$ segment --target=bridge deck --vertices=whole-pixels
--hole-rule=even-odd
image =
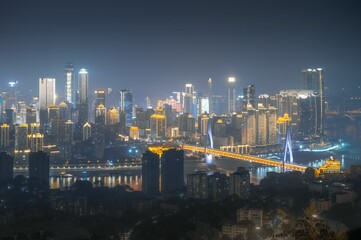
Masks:
[[[206,148],[206,152],[207,153],[213,154],[221,156],[226,157],[237,159],[245,161],[258,163],[260,164],[274,166],[278,167],[282,167],[283,163],[280,161],[273,160],[271,159],[267,159],[249,155],[240,154],[232,152],[228,152],[219,150]],[[286,163],[285,165],[286,169],[294,170],[299,171],[304,171],[308,167],[290,163]],[[182,146],[184,150],[200,152],[204,152],[205,148],[191,145],[184,144]]]

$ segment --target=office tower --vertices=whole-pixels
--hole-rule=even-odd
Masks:
[[[267,116],[267,144],[268,144],[272,145],[277,143],[277,110],[275,107],[271,106],[268,107]]]
[[[78,78],[78,104],[79,112],[78,121],[80,125],[81,126],[82,126],[87,122],[88,122],[89,103],[88,98],[88,73],[86,69],[82,69],[79,71]]]
[[[242,199],[248,199],[250,196],[250,173],[245,168],[241,167],[239,167],[236,172],[233,172],[230,177],[230,192],[231,196],[233,194],[237,195]]]
[[[133,110],[133,94],[131,89],[124,89],[119,91],[120,95],[119,106],[120,111],[124,112],[125,113],[126,121],[126,127],[128,127],[132,126]]]
[[[9,82],[9,88],[10,86],[9,93],[8,104],[8,108],[10,108],[14,109],[15,112],[17,112],[18,108],[17,109],[18,105],[18,81],[11,81],[13,82]]]
[[[65,161],[70,161],[72,158],[72,151],[73,135],[73,131],[74,125],[72,121],[71,120],[67,120],[69,121],[66,121],[64,127],[63,125],[62,131],[64,131],[63,137],[61,140],[61,144],[60,146],[62,155]]]
[[[106,113],[106,109],[103,104],[101,104],[96,108],[95,125],[95,130],[93,135],[93,139],[95,144],[95,155],[97,159],[102,159],[104,155],[105,141],[105,133]]]
[[[6,150],[9,148],[10,142],[10,126],[7,124],[2,124],[0,128],[0,135],[1,133],[0,140],[0,145],[1,149]]]
[[[60,115],[60,109],[58,106],[54,105],[50,105],[48,108],[48,128],[49,130],[46,135],[47,140],[47,144],[56,145],[59,143],[59,135]]]
[[[228,114],[231,114],[236,112],[235,105],[236,101],[236,97],[235,88],[236,82],[234,77],[229,77],[228,80]]]
[[[229,195],[229,178],[226,174],[222,174],[219,172],[214,172],[213,174],[208,177],[209,195],[210,198],[216,200],[220,200],[224,198]]]
[[[228,109],[227,102],[224,96],[218,95],[213,95],[212,98],[212,104],[211,109],[212,107],[213,114],[219,115],[226,114],[228,113]]]
[[[212,105],[213,107],[212,96],[213,93],[212,88],[212,80],[210,77],[208,80],[208,96],[209,104],[208,102],[209,108],[209,109],[208,113],[211,114],[213,113]]]
[[[247,108],[251,107],[255,109],[256,109],[256,100],[255,89],[255,85],[247,85],[243,90],[243,109],[244,111],[248,109]]]
[[[189,174],[187,176],[187,198],[203,199],[207,199],[208,197],[208,182],[207,173],[203,171],[196,171],[195,173]]]
[[[66,121],[70,119],[70,113],[68,104],[65,102],[61,102],[59,105],[59,120],[64,121]]]
[[[258,104],[258,108],[256,111],[256,116],[257,126],[256,124],[257,129],[256,144],[259,145],[266,145],[267,143],[267,108],[265,108],[262,104]]]
[[[325,116],[326,104],[325,95],[326,87],[324,83],[323,70],[322,68],[319,68],[315,69],[308,69],[302,70],[304,83],[304,88],[307,90],[312,90],[315,92],[312,94],[320,96],[320,101],[316,104],[315,108],[316,126],[316,134],[321,135],[323,135],[324,129],[324,120]]]
[[[159,166],[160,162],[159,155],[156,153],[149,150],[146,150],[142,157],[142,191],[147,195],[153,196],[158,194],[159,192],[159,183],[160,173]]]
[[[150,124],[151,134],[152,138],[157,139],[164,139],[166,136],[166,131],[167,121],[166,117],[164,113],[164,109],[162,108],[157,108],[155,113],[150,117]]]
[[[167,150],[164,150],[161,159],[161,185],[162,193],[167,196],[168,195],[173,195],[178,193],[182,191],[184,186],[184,151],[180,149],[176,148],[171,148]]]
[[[0,152],[0,182],[13,179],[13,157],[11,157],[8,153],[4,152]]]
[[[29,155],[29,179],[36,179],[41,181],[45,186],[49,186],[49,173],[50,159],[47,153],[46,153],[42,151],[38,151],[36,152],[30,152]]]
[[[73,108],[74,107],[77,102],[76,98],[77,92],[77,86],[75,77],[74,72],[74,67],[73,63],[67,63],[65,67],[65,72],[66,88],[66,94],[65,92],[66,100],[67,102],[72,104]]]
[[[31,152],[36,152],[45,150],[44,149],[44,135],[39,133],[34,133],[27,137],[31,138],[30,139],[30,142]]]
[[[256,117],[256,110],[252,108],[249,108],[247,112],[244,112],[243,117],[242,139],[242,144],[244,145],[248,145],[252,146],[256,145],[257,124]]]
[[[5,109],[5,114],[6,120],[5,122],[9,125],[11,126],[15,124],[16,122],[16,114],[15,109]]]
[[[23,124],[15,126],[15,150],[18,151],[22,151],[28,149],[28,124]]]
[[[91,126],[87,121],[83,126],[82,130],[83,136],[82,140],[83,138],[83,142],[84,141],[88,140],[92,135],[92,131]]]
[[[194,88],[193,84],[188,83],[188,84],[185,85],[185,92],[183,98],[183,113],[186,113],[193,114],[193,105],[194,101],[193,98]]]
[[[22,123],[26,123],[26,110],[27,106],[25,102],[21,101],[18,102],[17,118],[17,122]]]
[[[207,134],[208,125],[209,119],[210,118],[208,114],[203,114],[198,117],[198,133],[202,136],[206,136]]]
[[[105,106],[106,106],[106,91],[103,89],[98,89],[100,90],[96,90],[95,93],[96,97],[95,102],[95,106],[99,106],[101,104]]]
[[[33,107],[29,106],[28,108],[27,106],[26,113],[26,123],[28,124],[35,123],[37,122],[36,117],[37,119],[37,111],[35,107]]]
[[[40,122],[42,124],[46,124],[47,122],[47,110],[50,105],[55,105],[56,96],[55,89],[55,78],[40,78],[39,81],[39,102]]]

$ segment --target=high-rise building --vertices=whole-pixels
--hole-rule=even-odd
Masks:
[[[208,197],[208,180],[207,173],[203,171],[196,171],[195,173],[189,174],[187,176],[187,198],[203,199],[207,199]]]
[[[88,121],[89,115],[88,117],[89,111],[88,91],[88,83],[89,85],[88,78],[88,73],[86,69],[82,69],[79,71],[78,78],[78,104],[79,112],[78,121],[81,127],[82,126]]]
[[[243,90],[243,109],[244,111],[248,109],[247,108],[251,107],[255,109],[256,109],[257,105],[256,104],[256,100],[255,85],[247,85]]]
[[[308,69],[302,70],[304,83],[304,88],[307,90],[312,90],[314,91],[313,95],[317,95],[320,97],[320,101],[316,104],[315,108],[316,122],[316,134],[321,135],[323,135],[324,129],[324,123],[326,107],[326,102],[325,97],[326,87],[324,81],[323,73],[323,69],[322,68],[319,68],[315,69]]]
[[[66,89],[65,95],[66,97],[66,101],[70,103],[71,103],[74,107],[77,102],[76,98],[77,92],[77,86],[75,77],[74,72],[74,67],[73,63],[67,63],[65,67],[65,71]]]
[[[133,116],[133,94],[131,89],[124,89],[119,91],[120,95],[119,106],[120,111],[121,111],[125,113],[126,121],[126,127],[128,127],[132,126]]]
[[[92,136],[92,128],[91,126],[87,121],[83,126],[82,130],[83,136],[82,140],[84,141],[88,139]]]
[[[69,162],[72,158],[72,152],[73,134],[74,123],[70,120],[69,120],[65,123],[64,140],[62,144],[63,155],[65,160]]]
[[[166,195],[173,195],[178,193],[182,191],[184,187],[184,151],[180,149],[176,148],[171,148],[164,151],[161,157],[161,184],[162,194]]]
[[[236,81],[234,77],[229,77],[228,80],[228,113],[231,114],[236,112],[235,103],[236,105],[236,98],[235,87]]]
[[[55,78],[40,78],[39,81],[39,103],[40,119],[40,123],[42,124],[46,124],[47,122],[47,111],[49,106],[51,105],[55,105],[56,101],[55,84]]]
[[[219,172],[214,172],[213,174],[208,177],[209,195],[210,198],[216,200],[220,200],[224,198],[229,195],[229,178],[226,174],[222,174]]]
[[[56,105],[50,105],[48,108],[48,128],[49,130],[46,135],[47,140],[47,144],[57,145],[59,142],[59,135],[60,115],[60,108]]]
[[[213,91],[212,86],[212,80],[210,77],[208,80],[208,97],[209,103],[208,101],[209,108],[209,112],[207,113],[212,114],[213,112],[212,105],[213,107],[212,96],[213,92],[212,89]]]
[[[2,124],[0,128],[0,148],[6,151],[10,144],[10,126],[7,124]]]
[[[194,92],[194,88],[193,84],[187,83],[185,86],[185,92],[183,98],[183,113],[188,113],[193,114],[193,109],[194,101],[193,96]]]
[[[93,139],[95,144],[95,155],[97,159],[102,159],[104,155],[105,141],[105,134],[106,114],[106,109],[103,104],[101,104],[96,108],[95,123],[95,130],[93,135]]]
[[[166,133],[167,119],[164,113],[164,109],[162,108],[157,108],[155,113],[150,117],[150,126],[152,138],[157,139],[163,139],[166,137]]]
[[[106,91],[104,89],[100,89],[95,91],[96,97],[95,102],[95,106],[99,106],[101,104],[105,106],[106,106]]]
[[[30,142],[31,152],[36,152],[45,150],[44,149],[44,135],[40,133],[33,133],[35,134],[30,134],[30,136],[27,136],[30,138]]]
[[[13,157],[11,157],[8,153],[4,152],[0,152],[0,182],[12,179],[13,177]]]
[[[233,194],[237,195],[242,199],[248,199],[250,196],[250,173],[245,168],[241,167],[239,167],[236,172],[233,172],[230,177],[230,192],[231,196]]]
[[[147,195],[153,196],[158,194],[159,192],[160,171],[159,167],[160,161],[159,155],[156,153],[149,150],[146,150],[142,157],[142,191]]]
[[[37,121],[37,111],[35,107],[33,107],[29,106],[26,110],[26,122],[27,124],[36,123]]]
[[[15,150],[20,151],[22,151],[28,149],[28,124],[21,124],[16,126],[15,127]]]
[[[43,182],[45,186],[49,186],[49,173],[50,159],[48,154],[42,151],[37,151],[39,152],[30,152],[29,155],[29,179],[37,179]]]

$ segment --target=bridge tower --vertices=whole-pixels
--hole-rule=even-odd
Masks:
[[[208,164],[212,164],[213,162],[213,158],[212,154],[208,154],[207,152],[207,148],[209,148],[213,149],[213,144],[212,127],[212,118],[209,118],[207,126],[207,133],[206,138],[204,152],[207,165]]]
[[[291,131],[291,126],[287,126],[286,131],[285,143],[284,148],[284,154],[282,168],[282,170],[284,173],[286,169],[285,166],[287,159],[287,154],[289,154],[289,162],[292,163],[293,163],[293,155],[292,148]]]

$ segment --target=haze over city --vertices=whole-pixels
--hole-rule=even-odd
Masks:
[[[258,93],[276,92],[280,89],[302,87],[301,69],[312,67],[323,67],[326,71],[327,85],[331,94],[335,94],[340,87],[353,88],[359,84],[361,72],[359,67],[360,55],[361,30],[358,24],[361,20],[359,1],[178,1],[174,2],[164,1],[104,1],[2,1],[0,9],[0,68],[0,80],[3,87],[10,81],[20,81],[25,89],[38,90],[34,87],[39,77],[53,77],[57,79],[57,92],[60,98],[64,95],[64,74],[63,67],[66,62],[74,62],[76,69],[85,68],[89,71],[91,89],[110,87],[116,90],[129,87],[135,91],[135,98],[141,102],[146,95],[153,99],[158,96],[167,97],[170,92],[183,87],[186,82],[193,82],[198,90],[206,86],[207,79],[211,77],[220,94],[226,92],[225,86],[228,76],[235,76],[239,88],[251,83],[257,86]]]

